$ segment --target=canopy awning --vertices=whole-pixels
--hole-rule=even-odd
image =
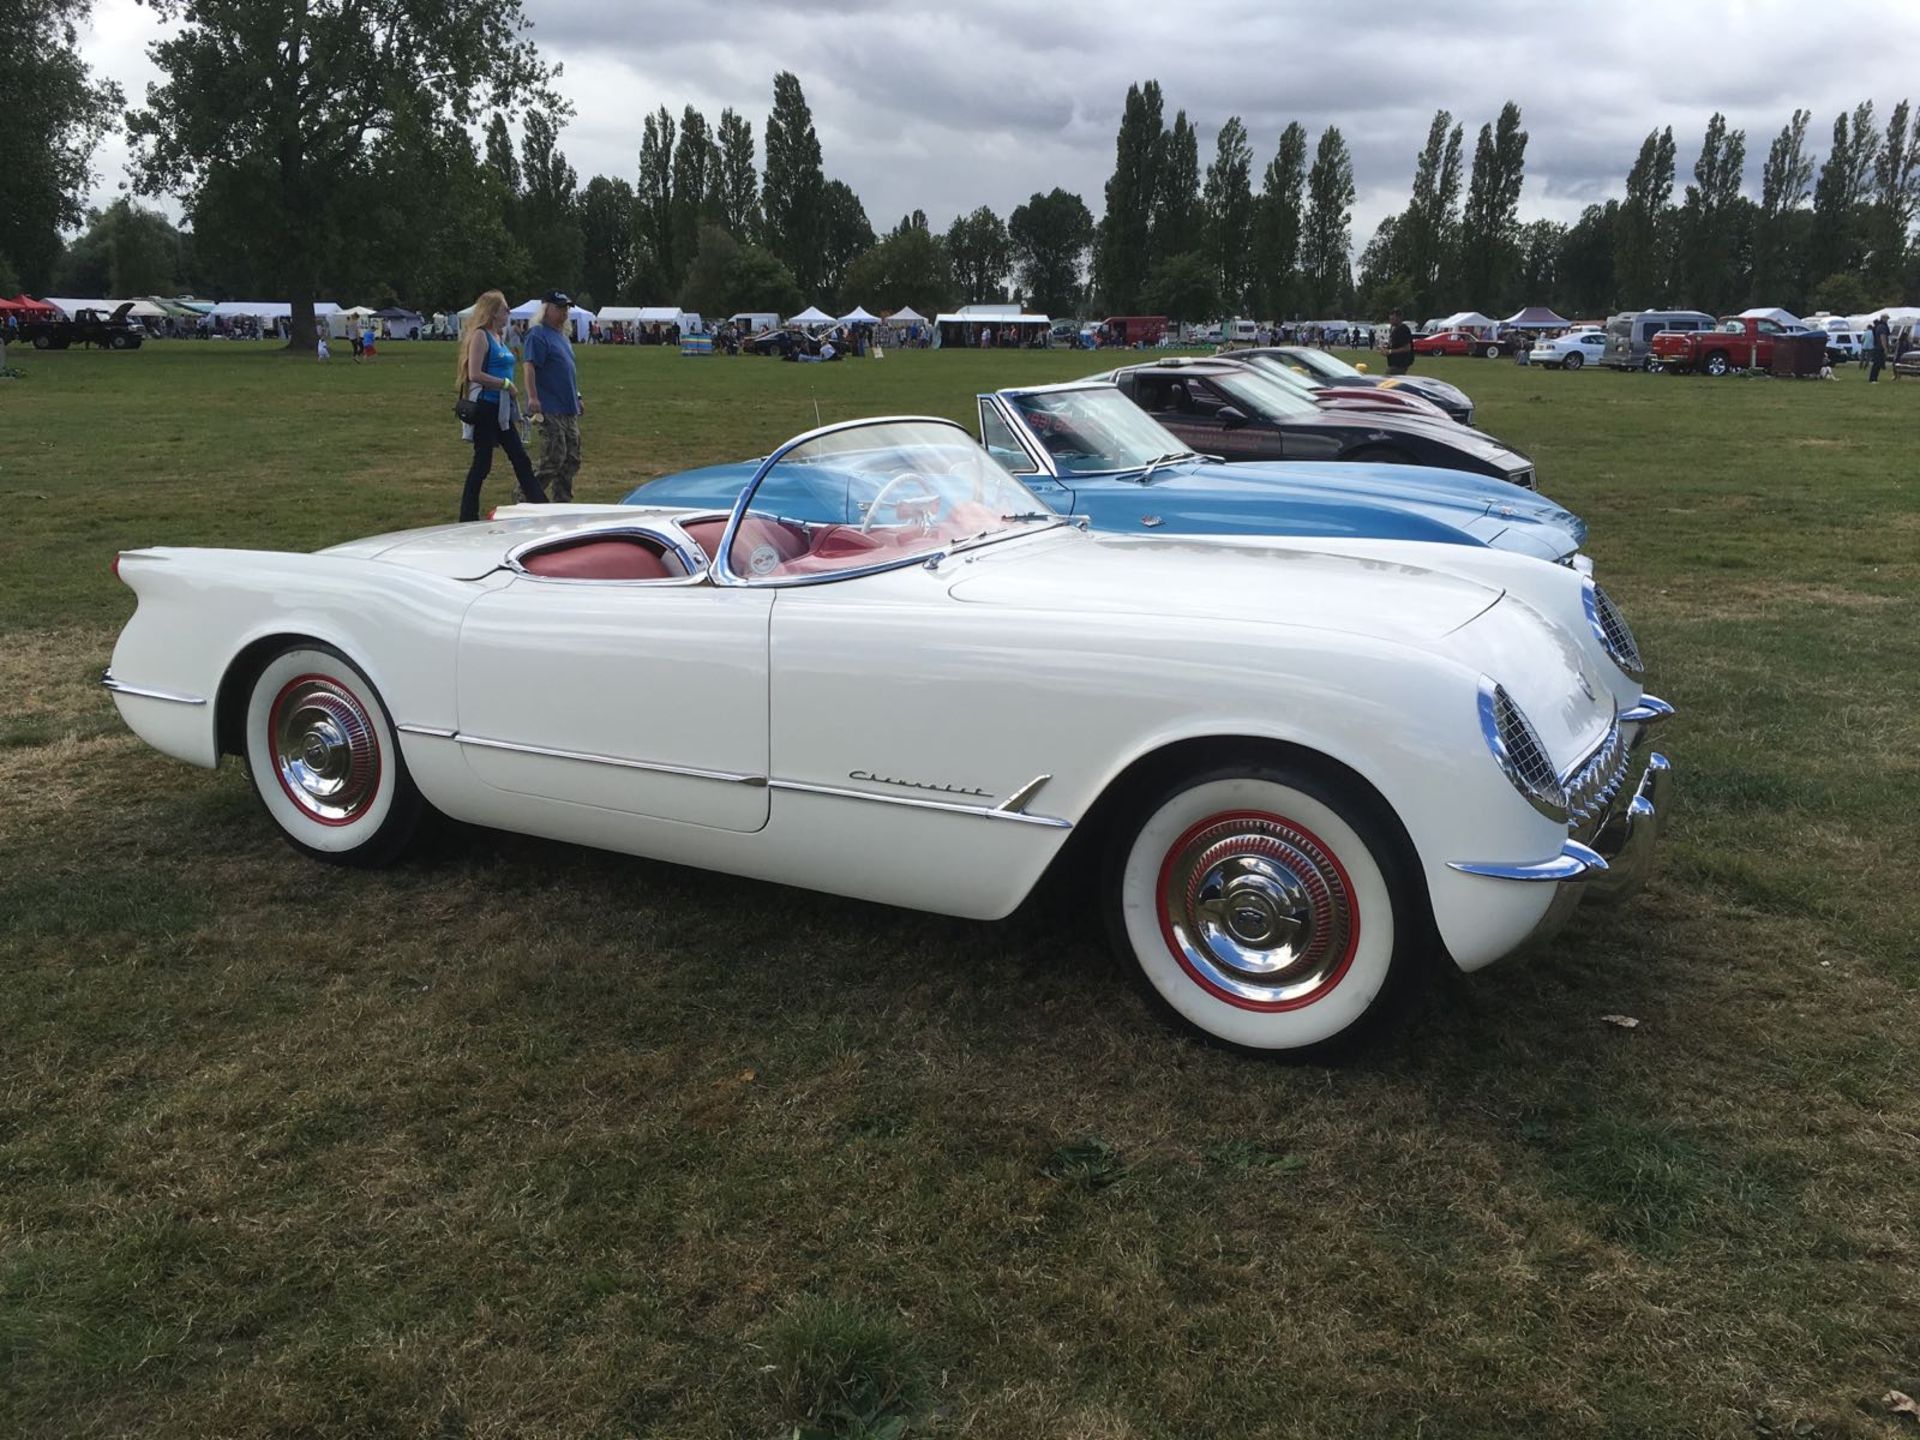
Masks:
[[[809,306],[806,310],[786,318],[786,323],[790,325],[822,325],[835,323],[834,317],[821,310],[816,306]]]
[[[678,306],[605,306],[598,313],[597,318],[606,323],[677,324],[681,323],[684,313]]]
[[[1558,329],[1567,327],[1571,323],[1548,307],[1542,306],[1525,307],[1501,323],[1507,327],[1525,329]]]
[[[1740,318],[1768,319],[1785,326],[1797,326],[1802,323],[1799,318],[1786,310],[1778,307],[1754,307],[1740,312]]]
[[[909,306],[892,312],[887,318],[887,323],[897,325],[926,323],[925,318]]]
[[[861,323],[874,324],[879,323],[879,317],[872,314],[861,306],[856,306],[852,311],[840,317],[841,323],[852,324]]]
[[[998,327],[1004,325],[1051,325],[1050,317],[1038,314],[1016,313],[997,313],[990,315],[973,314],[958,312],[937,315],[935,324],[960,324],[972,326]]]
[[[57,312],[57,307],[45,301],[37,300],[21,293],[10,300],[0,299],[0,309],[21,313],[40,315],[49,315]]]
[[[1437,323],[1439,328],[1444,330],[1463,329],[1491,329],[1497,322],[1480,312],[1458,312]]]

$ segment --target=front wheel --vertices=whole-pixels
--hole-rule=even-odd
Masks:
[[[1490,344],[1485,346],[1482,352],[1484,358],[1491,359],[1499,358],[1500,352],[1498,345]]]
[[[1182,778],[1148,797],[1115,837],[1105,871],[1105,899],[1111,939],[1161,1013],[1215,1042],[1299,1059],[1346,1045],[1394,1013],[1427,971],[1421,907],[1403,850],[1375,810],[1310,768],[1249,763]]]
[[[264,665],[250,691],[245,723],[245,758],[257,795],[290,844],[308,856],[332,863],[377,867],[396,858],[412,838],[427,807],[402,758],[389,714],[371,682],[351,661],[331,647],[316,644],[287,648]]]
[[[1730,367],[1729,358],[1724,352],[1716,351],[1706,357],[1703,368],[1706,375],[1717,378],[1728,374]]]
[[[1570,353],[1561,360],[1561,368],[1571,371],[1578,370],[1583,366],[1584,360],[1579,353]]]

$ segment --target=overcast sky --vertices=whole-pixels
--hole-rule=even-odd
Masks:
[[[525,0],[538,44],[566,70],[561,84],[577,109],[562,142],[582,181],[597,173],[634,179],[642,115],[659,105],[740,110],[760,141],[777,69],[799,75],[819,131],[827,174],[853,186],[878,232],[918,207],[938,226],[984,202],[1004,216],[1036,191],[1064,185],[1099,214],[1127,84],[1157,77],[1169,114],[1182,107],[1199,126],[1203,168],[1226,116],[1242,115],[1256,148],[1255,186],[1286,122],[1340,126],[1355,156],[1355,253],[1380,218],[1402,206],[1432,111],[1443,106],[1467,124],[1466,148],[1507,97],[1519,101],[1529,134],[1522,216],[1572,220],[1585,204],[1618,192],[1641,140],[1651,126],[1673,124],[1684,181],[1712,109],[1748,132],[1748,186],[1755,191],[1768,142],[1798,105],[1813,111],[1810,138],[1824,155],[1834,114],[1872,97],[1880,119],[1909,89],[1920,92],[1920,6],[1900,0],[1460,0],[1444,5],[1342,7],[1278,0],[782,0],[648,0]],[[118,80],[137,103],[154,74],[145,49],[159,32],[150,12],[130,0],[99,0],[85,51],[97,72]],[[116,136],[98,154],[100,202],[121,188],[125,147]]]

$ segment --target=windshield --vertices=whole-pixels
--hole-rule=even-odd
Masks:
[[[1290,385],[1278,379],[1275,372],[1241,370],[1230,373],[1221,373],[1208,377],[1252,418],[1280,419],[1313,416],[1321,411],[1305,388]]]
[[[1006,397],[1063,474],[1097,473],[1143,468],[1170,455],[1190,455],[1192,450],[1113,387],[1104,385],[1077,389],[1013,393]]]
[[[816,435],[781,454],[744,498],[727,555],[727,572],[749,582],[818,579],[905,563],[966,544],[1058,524],[1060,518],[1000,466],[962,428],[940,421],[904,420],[845,425]]]
[[[1364,372],[1335,356],[1323,352],[1301,349],[1273,355],[1267,358],[1303,368],[1322,378],[1350,378],[1362,376]]]

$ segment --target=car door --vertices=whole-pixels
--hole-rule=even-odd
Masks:
[[[524,575],[473,603],[462,622],[457,677],[459,739],[475,777],[496,789],[661,819],[736,831],[758,831],[768,817],[768,632],[772,591],[714,586],[703,579],[656,581],[557,579]]]

